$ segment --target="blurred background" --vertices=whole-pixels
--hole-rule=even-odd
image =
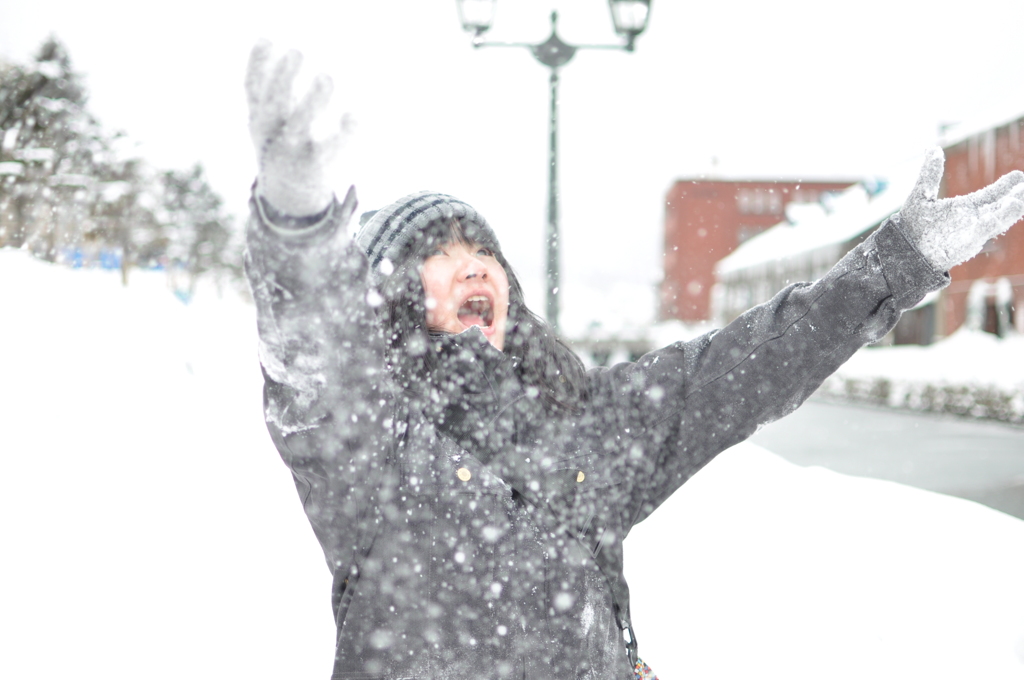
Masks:
[[[663,271],[664,231],[670,190],[678,179],[823,180],[845,184],[880,177],[936,142],[951,124],[1000,123],[1024,111],[1017,85],[1024,75],[1014,30],[1024,16],[1024,8],[1009,0],[981,0],[966,11],[958,3],[891,3],[880,0],[837,6],[798,0],[770,4],[655,3],[633,54],[607,50],[582,51],[562,70],[560,90],[560,205],[562,217],[562,325],[567,336],[581,336],[597,324],[615,333],[657,320]],[[220,199],[223,223],[240,229],[254,169],[242,83],[248,51],[259,37],[304,52],[309,74],[324,71],[335,79],[337,115],[350,110],[359,124],[335,180],[340,192],[355,182],[363,211],[379,207],[407,193],[427,188],[452,193],[475,205],[497,229],[535,309],[543,311],[547,168],[548,72],[524,49],[474,49],[460,25],[455,0],[394,3],[249,2],[245,7],[188,1],[147,9],[128,2],[5,3],[0,9],[0,57],[9,68],[34,70],[46,40],[56,39],[67,61],[53,60],[79,77],[49,85],[47,106],[60,108],[65,100],[84,107],[80,113],[45,110],[46,115],[95,118],[92,130],[80,118],[77,135],[124,135],[113,144],[114,166],[137,160],[135,171],[109,167],[96,171],[100,182],[119,181],[121,175],[172,172],[179,187],[200,163],[203,180]],[[618,44],[607,3],[596,0],[498,2],[487,40],[540,43],[550,34],[549,11],[559,10],[559,35],[570,44]],[[72,153],[23,135],[7,139],[3,160],[27,162],[26,174],[49,161],[51,173],[90,174],[87,168],[38,155]],[[49,180],[62,206],[81,178]],[[97,187],[106,203],[133,200],[127,187]],[[132,238],[140,264],[153,252],[144,246],[159,236],[142,233]]]
[[[363,211],[424,188],[453,194],[474,205],[495,228],[536,312],[545,312],[550,72],[523,47],[474,49],[453,0],[220,4],[187,0],[169,5],[58,1],[0,4],[0,311],[4,388],[0,393],[0,544],[9,556],[0,569],[0,673],[12,677],[234,677],[326,677],[334,632],[326,595],[331,581],[288,477],[263,428],[254,315],[241,274],[242,232],[255,168],[242,81],[250,48],[261,37],[306,55],[300,87],[321,71],[334,78],[333,120],[350,111],[357,125],[332,182],[340,194],[355,183]],[[806,1],[703,3],[656,1],[633,51],[584,49],[559,71],[560,328],[589,365],[610,364],[719,326],[791,282],[817,278],[903,204],[928,146],[946,150],[943,196],[968,194],[1024,163],[1024,65],[1019,48],[1024,6],[1018,1],[825,4]],[[1024,661],[1021,571],[1024,551],[1024,227],[1018,226],[952,274],[952,286],[923,300],[880,345],[860,351],[797,413],[755,434],[756,448],[721,455],[626,541],[642,655],[664,676],[738,677],[786,667],[788,677],[1018,677]],[[551,34],[551,11],[559,12],[558,35],[571,45],[622,45],[605,0],[498,0],[485,41],[540,44]]]

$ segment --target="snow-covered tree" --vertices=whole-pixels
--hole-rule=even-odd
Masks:
[[[185,171],[165,171],[160,175],[162,199],[157,221],[162,227],[162,232],[167,244],[166,254],[172,264],[187,272],[189,281],[188,286],[190,294],[194,291],[196,280],[202,275],[210,272],[223,273],[230,272],[239,273],[240,249],[233,247],[231,220],[223,211],[223,201],[210,187],[200,163]]]
[[[0,246],[26,247],[39,257],[52,261],[89,261],[116,254],[126,283],[129,267],[174,265],[188,275],[188,290],[194,291],[196,278],[210,272],[240,279],[240,245],[232,237],[231,222],[222,209],[222,200],[209,185],[199,164],[186,171],[154,171],[138,158],[119,158],[115,144],[124,133],[107,133],[87,108],[88,93],[83,76],[74,70],[66,47],[54,37],[49,37],[27,66],[0,62]]]
[[[89,210],[95,182],[95,158],[108,146],[108,141],[96,119],[86,109],[87,93],[82,76],[73,69],[66,48],[52,36],[44,42],[30,65],[7,67],[0,82],[0,127],[3,131],[2,153],[6,218],[0,243],[19,246],[26,244],[39,256],[52,261],[58,259],[63,249],[78,243],[89,228]]]

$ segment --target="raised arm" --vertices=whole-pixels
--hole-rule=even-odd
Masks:
[[[634,455],[624,459],[621,477],[632,481],[634,490],[627,526],[640,520],[720,451],[747,438],[760,427],[793,411],[833,372],[863,345],[880,339],[896,324],[902,312],[918,303],[926,293],[949,284],[945,270],[976,255],[990,238],[1006,230],[1024,214],[1024,172],[1011,172],[991,186],[969,196],[936,200],[943,159],[941,149],[929,152],[918,182],[903,208],[817,282],[790,285],[765,304],[755,307],[721,330],[650,353],[637,362],[591,373],[592,393],[597,412],[627,440]]]
[[[321,75],[298,105],[292,102],[291,87],[302,57],[295,51],[272,64],[269,44],[258,44],[253,51],[246,80],[252,136],[260,167],[250,204],[245,265],[257,310],[260,356],[265,378],[265,418],[274,443],[293,473],[299,494],[332,570],[344,578],[366,546],[373,523],[374,495],[380,492],[388,450],[392,443],[392,401],[384,375],[382,341],[372,301],[366,258],[348,236],[345,228],[357,204],[352,188],[339,204],[325,180],[327,164],[335,157],[344,137],[342,129],[322,140],[311,134],[311,123],[330,98],[331,80]]]

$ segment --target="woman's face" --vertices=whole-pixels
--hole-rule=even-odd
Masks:
[[[459,334],[472,326],[478,326],[494,347],[503,351],[509,304],[509,285],[506,273],[490,249],[477,243],[448,242],[437,247],[424,261],[419,270],[426,295],[426,321],[429,330]]]

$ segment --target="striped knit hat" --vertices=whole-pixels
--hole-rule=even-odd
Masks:
[[[447,225],[453,218],[457,218],[468,238],[500,251],[500,246],[496,236],[484,218],[471,206],[451,196],[432,192],[423,191],[406,196],[374,213],[358,232],[355,241],[362,247],[368,258],[372,275],[379,280],[385,277],[380,266],[386,257],[395,267],[414,254],[413,247],[418,235],[430,228]]]

